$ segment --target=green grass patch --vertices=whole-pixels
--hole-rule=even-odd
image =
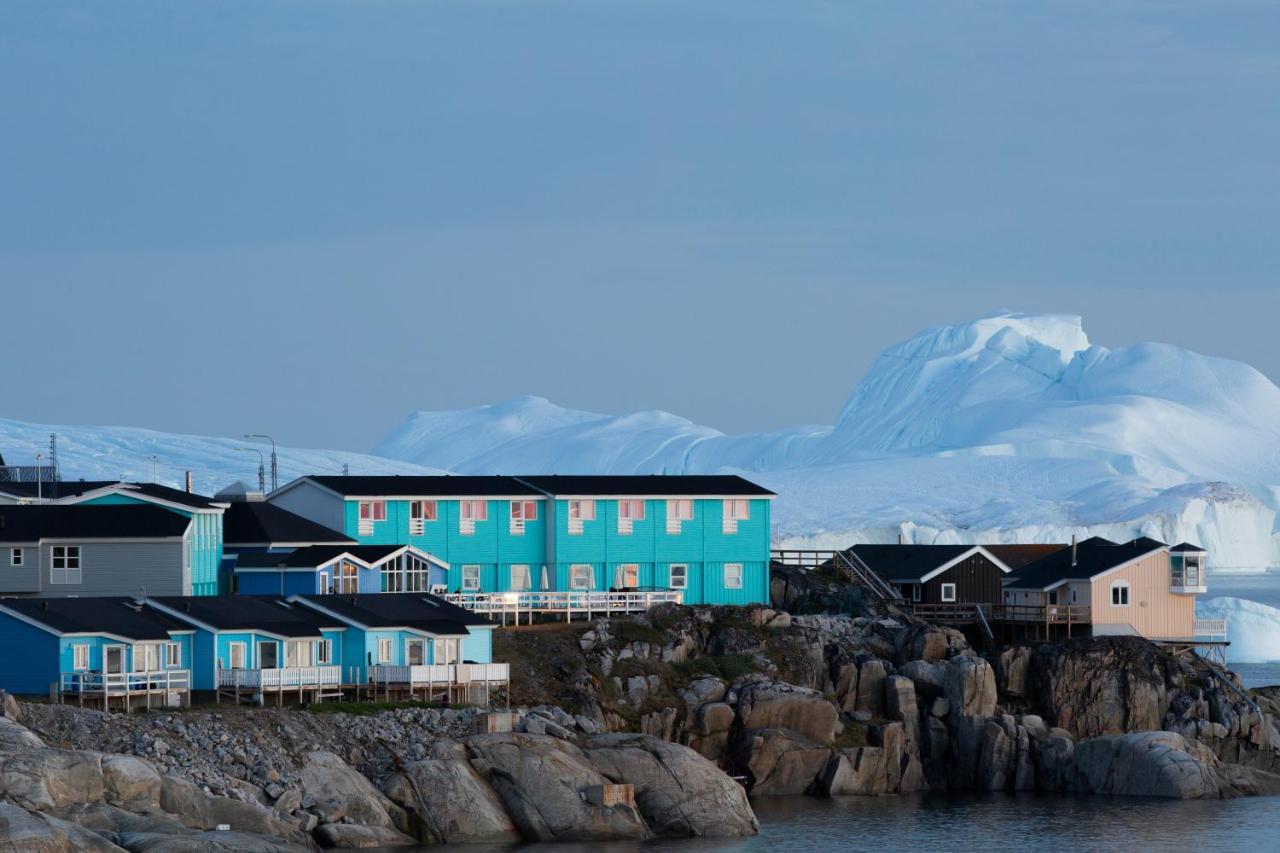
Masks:
[[[761,671],[754,656],[743,654],[731,654],[722,656],[702,657],[673,665],[677,673],[690,679],[705,675],[717,677],[730,682],[742,676]]]
[[[854,721],[846,722],[844,730],[833,742],[832,747],[839,749],[863,747],[867,745],[867,730],[865,724]]]
[[[638,642],[661,645],[664,641],[663,633],[651,625],[631,620],[613,620],[610,625],[610,630],[623,645]]]

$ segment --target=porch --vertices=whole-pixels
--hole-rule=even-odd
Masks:
[[[216,673],[216,699],[220,704],[224,697],[238,703],[266,704],[266,697],[274,693],[278,705],[282,705],[287,694],[296,694],[298,703],[341,697],[343,683],[342,668],[338,666],[314,666],[252,669],[219,669]]]
[[[682,603],[683,593],[679,590],[611,591],[572,590],[573,591],[479,592],[454,593],[441,596],[448,602],[486,616],[503,625],[511,624],[519,625],[523,615],[525,624],[531,624],[534,615],[563,615],[566,621],[571,621],[577,614],[588,620],[600,616],[641,613],[660,603]]]
[[[154,671],[112,673],[77,671],[60,673],[56,700],[64,704],[75,702],[81,706],[100,707],[103,711],[110,710],[114,701],[126,712],[136,707],[159,708],[190,706],[190,671],[181,669],[152,670]]]
[[[459,663],[452,664],[376,665],[369,667],[369,688],[374,699],[417,698],[427,701],[438,699],[449,702],[458,700],[488,706],[493,690],[509,687],[510,672],[508,663]]]

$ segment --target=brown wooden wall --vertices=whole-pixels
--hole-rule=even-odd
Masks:
[[[1005,575],[996,564],[980,554],[974,554],[923,585],[921,601],[927,603],[941,603],[941,584],[946,583],[956,583],[956,602],[992,604],[1003,602],[1001,578]]]

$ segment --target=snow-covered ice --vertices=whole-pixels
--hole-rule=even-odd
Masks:
[[[1230,644],[1227,650],[1228,662],[1235,664],[1247,664],[1280,662],[1280,609],[1253,601],[1232,597],[1219,597],[1197,603],[1197,617],[1207,619],[1225,619],[1227,623],[1227,638]]]

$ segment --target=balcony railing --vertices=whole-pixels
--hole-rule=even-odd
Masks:
[[[177,692],[184,692],[190,690],[190,672],[184,669],[169,669],[153,671],[120,673],[109,673],[78,671],[61,673],[60,685],[62,694],[104,696],[109,697]]]
[[[369,668],[370,680],[377,685],[405,685],[413,687],[424,686],[445,686],[475,684],[506,684],[509,680],[509,663],[489,663],[485,664],[431,664],[409,665],[376,665]]]
[[[1227,621],[1224,619],[1196,619],[1194,622],[1194,635],[1197,637],[1226,637],[1227,633]]]
[[[337,686],[342,683],[341,666],[318,666],[316,667],[289,667],[269,669],[219,669],[218,674],[218,687],[242,690],[271,691],[313,687],[324,687]]]
[[[576,590],[578,591],[506,592],[489,593],[477,592],[447,594],[443,597],[449,602],[475,612],[491,616],[514,615],[518,624],[520,614],[546,613],[571,615],[582,614],[586,616],[643,612],[658,604],[682,602],[683,594],[682,590],[660,590],[621,592]]]
[[[990,621],[1027,623],[1070,624],[1089,624],[1091,620],[1091,609],[1089,605],[1070,604],[1062,605],[1018,605],[996,604],[990,606]]]

